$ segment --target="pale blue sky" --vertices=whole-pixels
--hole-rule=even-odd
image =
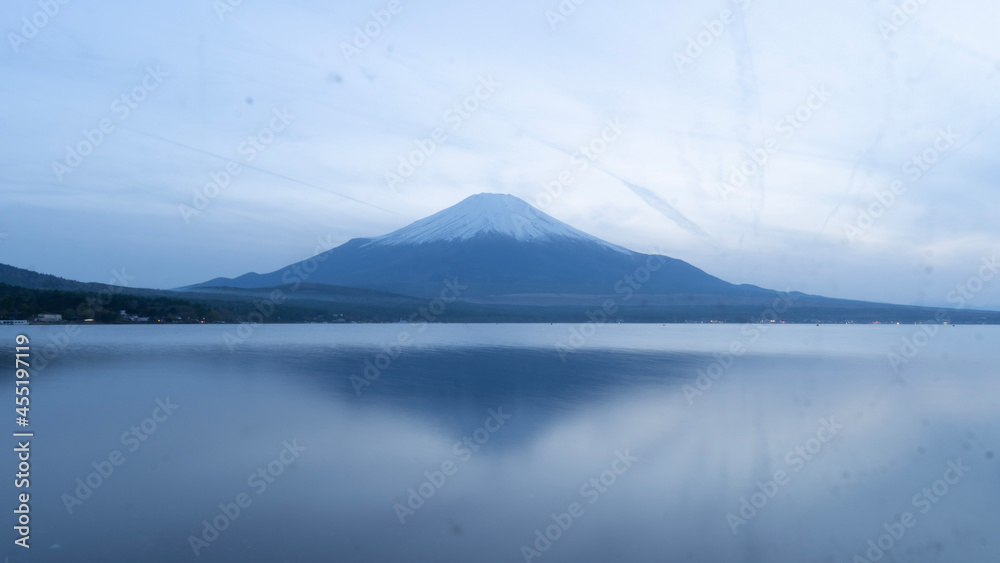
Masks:
[[[511,193],[586,232],[640,252],[656,248],[730,281],[842,297],[903,303],[944,304],[950,289],[978,273],[980,260],[1000,251],[998,209],[1000,47],[995,30],[1000,4],[984,1],[926,2],[910,16],[898,11],[894,32],[878,22],[892,22],[895,2],[610,2],[587,0],[561,22],[551,17],[560,2],[401,2],[384,27],[370,22],[389,2],[246,1],[220,18],[212,2],[69,2],[44,18],[38,1],[9,0],[0,7],[4,44],[0,50],[0,262],[81,280],[105,282],[124,267],[137,285],[167,288],[250,271],[270,271],[314,253],[319,238],[331,245],[400,228],[477,192]],[[867,231],[850,239],[844,227],[898,179],[905,189]],[[232,160],[241,166],[225,190],[193,216],[179,210]],[[439,128],[433,151],[405,180],[389,187],[385,174]],[[730,194],[718,186],[758,148],[768,161]],[[108,132],[72,171],[53,171],[53,161],[68,168],[66,146],[85,146],[102,122]],[[988,283],[972,304],[1000,306],[1000,286]],[[347,58],[344,48],[366,24],[377,33]],[[539,195],[564,172],[569,181],[552,201]],[[605,151],[593,161],[574,152],[591,143]],[[937,161],[925,171],[909,160],[925,153]],[[243,144],[263,129],[267,143]]]

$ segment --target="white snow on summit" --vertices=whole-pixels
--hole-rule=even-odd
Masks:
[[[612,244],[578,230],[540,211],[519,198],[506,194],[482,193],[466,198],[457,204],[386,235],[373,238],[369,244],[380,245],[421,244],[430,242],[467,240],[479,236],[498,235],[525,242],[550,242],[570,240],[577,240],[595,243],[618,252],[632,254],[626,249]]]

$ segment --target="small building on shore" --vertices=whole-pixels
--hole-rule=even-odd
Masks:
[[[63,319],[61,314],[39,314],[36,318],[36,322],[62,322]]]

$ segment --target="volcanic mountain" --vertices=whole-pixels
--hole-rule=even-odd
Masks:
[[[542,212],[515,196],[482,193],[391,233],[375,238],[357,238],[308,260],[265,274],[249,273],[233,279],[217,278],[194,287],[262,288],[289,284],[297,279],[311,283],[364,288],[427,298],[439,294],[446,279],[468,286],[462,297],[497,302],[518,302],[620,294],[745,296],[774,293],[752,286],[732,285],[678,259],[637,253],[582,232]]]
[[[355,302],[373,307],[391,302],[427,303],[450,285],[460,288],[462,306],[487,307],[477,320],[566,320],[611,303],[618,319],[665,322],[775,318],[792,322],[922,322],[936,318],[934,309],[834,299],[795,292],[783,293],[750,285],[735,285],[715,277],[683,261],[665,256],[638,253],[602,240],[567,225],[511,195],[481,193],[391,233],[373,238],[358,238],[308,259],[266,274],[250,273],[234,278],[217,278],[182,290],[266,296],[268,288],[284,288],[289,300],[342,301],[347,294]],[[950,319],[968,322],[999,322],[1000,314],[955,310]]]

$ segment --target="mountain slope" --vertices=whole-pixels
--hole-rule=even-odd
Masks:
[[[350,287],[395,294],[427,300],[439,297],[447,286],[458,287],[460,301],[469,306],[488,308],[483,319],[563,321],[611,302],[619,318],[652,322],[673,322],[714,320],[741,321],[760,317],[764,311],[781,312],[781,319],[793,322],[825,321],[830,322],[933,322],[937,311],[933,309],[827,298],[795,292],[784,294],[750,285],[737,285],[721,280],[679,259],[634,252],[584,233],[545,214],[512,195],[478,194],[442,211],[381,237],[355,239],[314,257],[266,274],[251,273],[232,279],[220,278],[184,289],[198,291],[243,292],[275,287],[289,288],[288,299],[320,299],[324,291],[341,292]],[[952,322],[1000,322],[1000,312],[950,311]],[[300,283],[310,287],[299,296],[294,289]],[[779,298],[792,308],[774,306]],[[368,304],[378,304],[374,294]]]
[[[507,303],[526,295],[611,295],[635,290],[638,282],[645,293],[666,294],[756,295],[766,291],[752,286],[736,286],[714,277],[682,261],[662,256],[651,256],[633,252],[586,234],[545,214],[512,195],[478,194],[442,211],[382,237],[353,240],[313,258],[270,273],[244,275],[234,279],[218,278],[191,288],[218,286],[257,288],[293,283],[297,279],[311,283],[358,287],[429,298],[441,293],[445,280],[457,279],[465,287],[463,298]]]
[[[0,282],[8,285],[33,289],[38,289],[72,291],[99,291],[108,287],[108,284],[79,282],[47,274],[43,274],[5,264],[0,264]]]

